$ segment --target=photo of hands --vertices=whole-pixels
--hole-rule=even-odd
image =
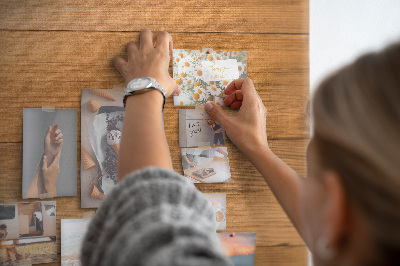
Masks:
[[[53,112],[49,112],[34,108],[24,108],[23,113],[24,117],[23,124],[23,171],[22,194],[22,198],[39,198],[69,196],[77,196],[77,167],[76,160],[77,146],[76,142],[77,138],[77,111],[74,109],[60,109]]]

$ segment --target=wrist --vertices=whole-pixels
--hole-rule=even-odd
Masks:
[[[152,90],[138,94],[133,94],[129,96],[127,96],[126,101],[126,108],[128,108],[132,106],[138,107],[146,109],[151,109],[155,107],[158,108],[163,108],[163,104],[164,98],[162,94],[162,93],[157,90]]]

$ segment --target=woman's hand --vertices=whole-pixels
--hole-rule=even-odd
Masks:
[[[45,190],[46,193],[50,194],[51,198],[56,196],[56,183],[60,170],[59,164],[60,160],[61,151],[59,152],[58,152],[52,163],[48,166],[47,167],[48,161],[48,159],[46,155],[43,156],[42,171]]]
[[[222,126],[233,143],[246,155],[247,155],[258,150],[262,147],[268,148],[266,129],[266,120],[267,110],[262,102],[255,89],[252,80],[248,78],[235,80],[228,85],[225,91],[226,96],[224,103],[234,109],[241,108],[236,115],[230,115],[224,112],[220,106],[214,103],[207,103],[205,107],[209,114],[217,120]]]
[[[63,135],[60,129],[59,128],[59,124],[57,124],[53,126],[55,127],[49,127],[48,131],[45,136],[44,143],[44,155],[48,157],[48,162],[51,163],[53,159],[60,151],[63,145],[63,138],[62,140]]]
[[[167,97],[178,92],[178,87],[174,79],[170,76],[168,71],[170,59],[170,51],[172,51],[173,44],[171,35],[166,31],[159,32],[156,39],[153,37],[153,33],[149,30],[146,29],[141,31],[140,36],[140,44],[133,42],[129,42],[126,47],[128,60],[127,61],[121,57],[115,57],[113,61],[115,67],[123,77],[126,84],[128,84],[133,79],[146,76],[154,78],[164,89]]]

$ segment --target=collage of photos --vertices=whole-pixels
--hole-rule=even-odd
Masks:
[[[124,110],[122,102],[123,94],[123,88],[106,90],[82,89],[81,106],[81,208],[98,208],[105,197],[114,187],[117,183],[118,179],[118,160],[122,126],[124,115]]]
[[[253,266],[255,262],[256,237],[256,233],[218,233],[219,237],[223,250],[225,254],[231,261],[234,266]]]
[[[211,50],[207,53],[197,50],[173,49],[173,77],[183,90],[178,96],[174,96],[174,106],[189,106],[204,105],[209,101],[224,105],[223,101],[224,97],[224,92],[228,84],[233,80],[247,77],[247,51],[213,51]]]
[[[57,262],[56,225],[56,201],[36,201],[34,202],[22,202],[14,204],[0,204],[0,265],[25,265],[46,263]]]
[[[40,108],[23,108],[23,168],[22,191],[22,198],[48,198],[68,196],[77,196],[77,191],[77,109],[56,109],[51,111],[47,111]]]
[[[224,193],[205,193],[204,195],[206,196],[211,203],[215,211],[216,217],[217,226],[217,230],[225,230],[226,228],[226,194]]]
[[[181,109],[179,112],[179,146],[182,147],[214,146],[225,146],[225,132],[221,125],[204,110],[185,109]]]
[[[182,148],[181,151],[182,161],[182,165],[184,176],[188,178],[195,183],[215,183],[232,182],[229,164],[228,156],[228,152],[226,147],[220,147],[216,148]]]
[[[89,225],[92,219],[61,219],[61,262],[62,266],[81,266],[80,256],[80,252],[83,240]]]

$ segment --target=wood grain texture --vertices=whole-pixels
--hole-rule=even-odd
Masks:
[[[130,1],[117,0],[113,1],[97,1],[93,0],[81,1],[68,0],[64,1],[42,0],[27,1],[21,0],[0,1],[0,29],[27,30],[47,30],[96,31],[139,31],[144,28],[148,28],[154,31],[166,30],[172,32],[241,32],[264,33],[283,33],[308,34],[308,1],[296,0],[291,1],[253,0],[224,0],[206,1],[190,0],[182,1],[178,0]]]
[[[302,176],[306,174],[305,152],[309,136],[309,69],[308,48],[309,34],[308,25],[309,1],[297,0],[290,1],[270,0],[194,0],[180,1],[176,0],[98,1],[9,0],[0,2],[0,115],[0,200],[17,199],[21,201],[22,181],[22,109],[49,105],[58,108],[78,108],[78,158],[80,158],[80,97],[82,88],[110,89],[115,84],[123,85],[123,80],[110,62],[115,55],[125,55],[125,43],[138,39],[140,29],[148,28],[154,31],[166,30],[172,33],[175,48],[199,50],[203,47],[211,47],[215,50],[243,50],[248,52],[248,76],[253,79],[256,88],[268,110],[267,129],[271,149]],[[200,191],[207,193],[227,193],[227,232],[257,232],[256,265],[307,265],[307,254],[304,244],[261,176],[228,139],[227,144],[233,183],[196,185]],[[183,173],[178,138],[178,107],[172,106],[172,99],[168,99],[165,111],[165,130],[173,161],[173,167],[179,173]],[[57,198],[58,262],[49,265],[60,265],[60,218],[81,218],[83,213],[92,209],[80,209],[80,162],[78,159],[78,196]]]
[[[43,104],[59,108],[80,108],[81,88],[111,89],[114,84],[122,84],[123,80],[113,67],[111,61],[114,56],[124,54],[124,47],[127,42],[137,39],[138,34],[124,33],[106,33],[50,32],[4,31],[1,38],[0,48],[3,52],[0,56],[0,81],[2,85],[0,92],[0,111],[3,115],[0,126],[7,129],[0,132],[0,142],[22,142],[22,108],[41,108]],[[287,138],[308,138],[309,128],[304,119],[308,95],[308,36],[290,35],[205,34],[204,34],[173,34],[175,48],[200,49],[204,47],[212,47],[216,50],[248,50],[248,76],[252,78],[261,98],[268,109],[267,130],[270,139]],[[168,99],[165,111],[167,132],[175,132],[174,139],[178,138],[177,132],[178,108],[173,106],[172,99]],[[78,120],[78,130],[81,125]]]

